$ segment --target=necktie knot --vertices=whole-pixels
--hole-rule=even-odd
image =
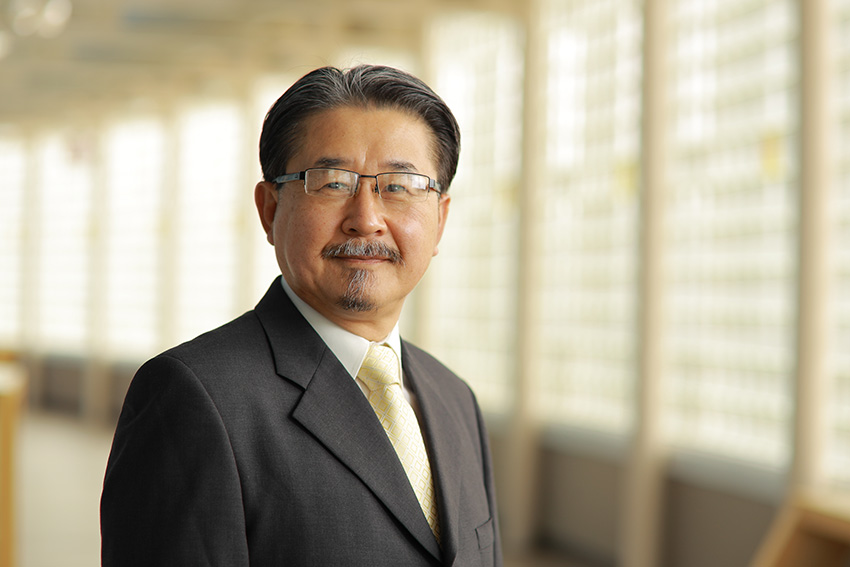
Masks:
[[[391,386],[394,384],[400,384],[399,367],[398,359],[395,353],[390,347],[385,344],[371,344],[366,356],[361,366],[358,376],[371,391],[373,391]]]

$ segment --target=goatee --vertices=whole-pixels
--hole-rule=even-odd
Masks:
[[[404,265],[403,259],[400,252],[381,242],[367,242],[356,240],[350,240],[345,243],[326,247],[322,252],[322,257],[326,259],[344,257],[371,258],[387,260],[393,264]],[[369,270],[357,268],[350,270],[347,289],[337,302],[339,306],[348,311],[363,312],[377,309],[377,305],[370,297],[368,291],[373,282],[374,276]]]

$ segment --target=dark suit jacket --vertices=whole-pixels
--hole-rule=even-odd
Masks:
[[[437,544],[393,448],[367,400],[355,382],[275,282],[255,309],[222,327],[155,357],[140,368],[128,391],[108,461],[101,504],[103,566],[371,566],[483,566],[502,565],[488,440],[480,412],[471,390],[448,369],[422,350],[403,341],[402,354],[406,383],[416,394],[435,481],[442,533],[442,547]]]

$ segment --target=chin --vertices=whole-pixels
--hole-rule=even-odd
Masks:
[[[337,302],[339,306],[347,311],[363,313],[362,312],[376,311],[378,307],[374,299],[369,292],[370,288],[374,287],[376,278],[371,271],[364,269],[354,269],[347,274],[348,284],[345,290],[340,297]]]
[[[337,302],[338,306],[347,311],[357,313],[361,313],[375,311],[378,309],[377,304],[367,297],[351,297],[344,294]]]

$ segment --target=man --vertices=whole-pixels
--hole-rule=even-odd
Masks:
[[[101,505],[104,566],[349,566],[502,565],[487,434],[476,402],[469,388],[437,360],[398,337],[398,319],[405,299],[422,277],[440,241],[451,201],[446,193],[456,170],[459,150],[459,127],[444,102],[417,78],[389,67],[362,66],[344,72],[333,68],[320,68],[297,81],[269,110],[259,144],[264,178],[254,191],[261,223],[274,250],[282,273],[255,309],[222,327],[153,358],[139,370],[127,394],[108,462]]]

